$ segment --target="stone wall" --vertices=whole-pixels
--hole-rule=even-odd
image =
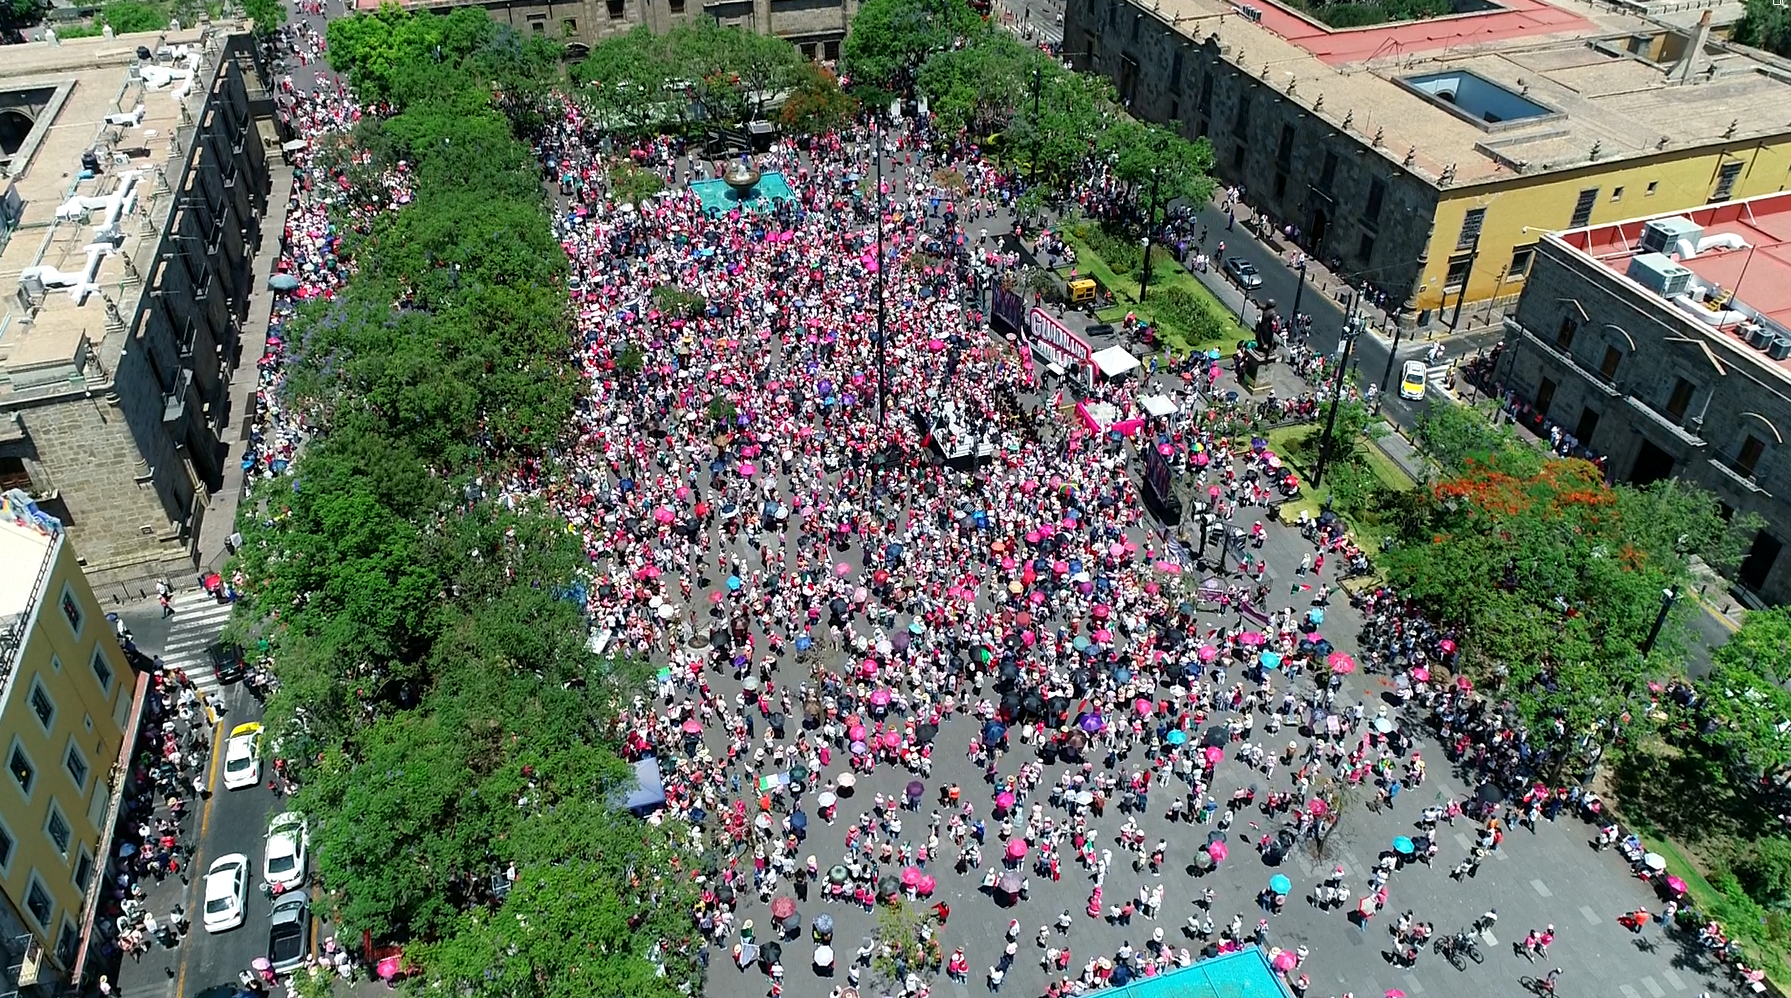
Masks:
[[[1496,374],[1500,381],[1608,460],[1607,473],[1616,480],[1646,482],[1671,476],[1712,489],[1732,510],[1756,512],[1766,521],[1766,541],[1756,543],[1759,560],[1743,569],[1748,589],[1770,602],[1791,602],[1791,551],[1761,565],[1776,543],[1791,541],[1791,446],[1783,442],[1791,432],[1791,369],[1725,334],[1709,334],[1667,307],[1666,302],[1551,239],[1538,244],[1533,268],[1511,324],[1516,353]]]
[[[1403,302],[1420,280],[1437,203],[1437,188],[1402,169],[1371,136],[1345,130],[1311,112],[1305,102],[1318,96],[1276,89],[1257,75],[1263,67],[1237,64],[1248,56],[1210,42],[1197,42],[1132,0],[1067,0],[1064,47],[1079,68],[1092,68],[1112,78],[1133,114],[1145,120],[1172,125],[1189,137],[1207,137],[1214,148],[1216,172],[1225,183],[1244,186],[1248,205],[1266,212],[1278,226],[1299,226],[1309,251],[1338,272],[1383,287],[1393,302]]]

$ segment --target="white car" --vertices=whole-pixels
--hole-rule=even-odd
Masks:
[[[224,765],[224,784],[227,789],[234,790],[254,786],[260,782],[261,766],[260,749],[262,724],[251,722],[239,725],[232,729],[226,745]]]
[[[1417,360],[1407,360],[1402,367],[1402,375],[1398,391],[1401,398],[1414,401],[1423,400],[1428,373],[1425,363]]]
[[[247,857],[240,853],[224,855],[212,863],[205,876],[203,926],[209,932],[216,933],[236,928],[243,923],[245,915],[249,865]]]
[[[265,845],[263,879],[280,892],[303,886],[307,874],[308,846],[308,829],[304,816],[296,812],[284,812],[274,817],[270,823]]]

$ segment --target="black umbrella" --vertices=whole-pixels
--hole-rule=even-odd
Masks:
[[[1039,717],[1045,714],[1045,704],[1042,698],[1036,693],[1028,693],[1022,700],[1022,710],[1028,717]]]
[[[762,962],[768,965],[779,962],[781,955],[781,946],[776,942],[766,942],[761,948],[760,956]]]
[[[1203,740],[1204,746],[1217,747],[1224,747],[1229,741],[1230,736],[1227,728],[1223,726],[1213,726],[1208,729]]]
[[[1209,833],[1207,840],[1209,844],[1226,842],[1228,840],[1227,833],[1221,830],[1215,830]]]
[[[879,880],[878,886],[880,894],[884,896],[892,896],[900,893],[900,881],[895,875],[886,875]]]
[[[828,603],[830,611],[833,615],[842,617],[847,615],[849,609],[849,605],[845,599],[840,597],[836,597]]]
[[[1505,796],[1503,791],[1494,784],[1489,783],[1481,786],[1476,794],[1476,800],[1483,804],[1494,805],[1503,801]]]
[[[1003,694],[1002,703],[1002,711],[1010,715],[1018,714],[1020,704],[1020,696],[1017,691],[1011,690]]]
[[[923,744],[930,743],[936,738],[938,731],[938,725],[931,723],[923,723],[916,726],[916,737],[919,742]]]

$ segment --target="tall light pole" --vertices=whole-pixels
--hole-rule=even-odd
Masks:
[[[1029,176],[1029,184],[1037,184],[1038,162],[1042,138],[1042,129],[1040,125],[1040,104],[1042,84],[1042,65],[1035,61],[1033,86],[1032,126],[1034,131]]]
[[[1681,596],[1676,587],[1662,589],[1662,598],[1660,610],[1648,634],[1641,647],[1641,654],[1645,658],[1650,654],[1670,612]]]
[[[1361,299],[1358,295],[1352,302],[1352,307],[1344,328],[1344,350],[1334,378],[1333,395],[1324,431],[1320,442],[1319,453],[1310,484],[1316,489],[1320,484],[1328,461],[1343,384],[1355,340],[1362,333],[1357,325],[1355,305]]]

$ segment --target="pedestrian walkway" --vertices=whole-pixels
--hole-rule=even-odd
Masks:
[[[164,663],[185,673],[197,689],[208,696],[216,695],[221,688],[207,654],[207,648],[221,633],[230,618],[234,604],[222,603],[201,588],[176,594],[172,602],[175,611],[161,657]]]

